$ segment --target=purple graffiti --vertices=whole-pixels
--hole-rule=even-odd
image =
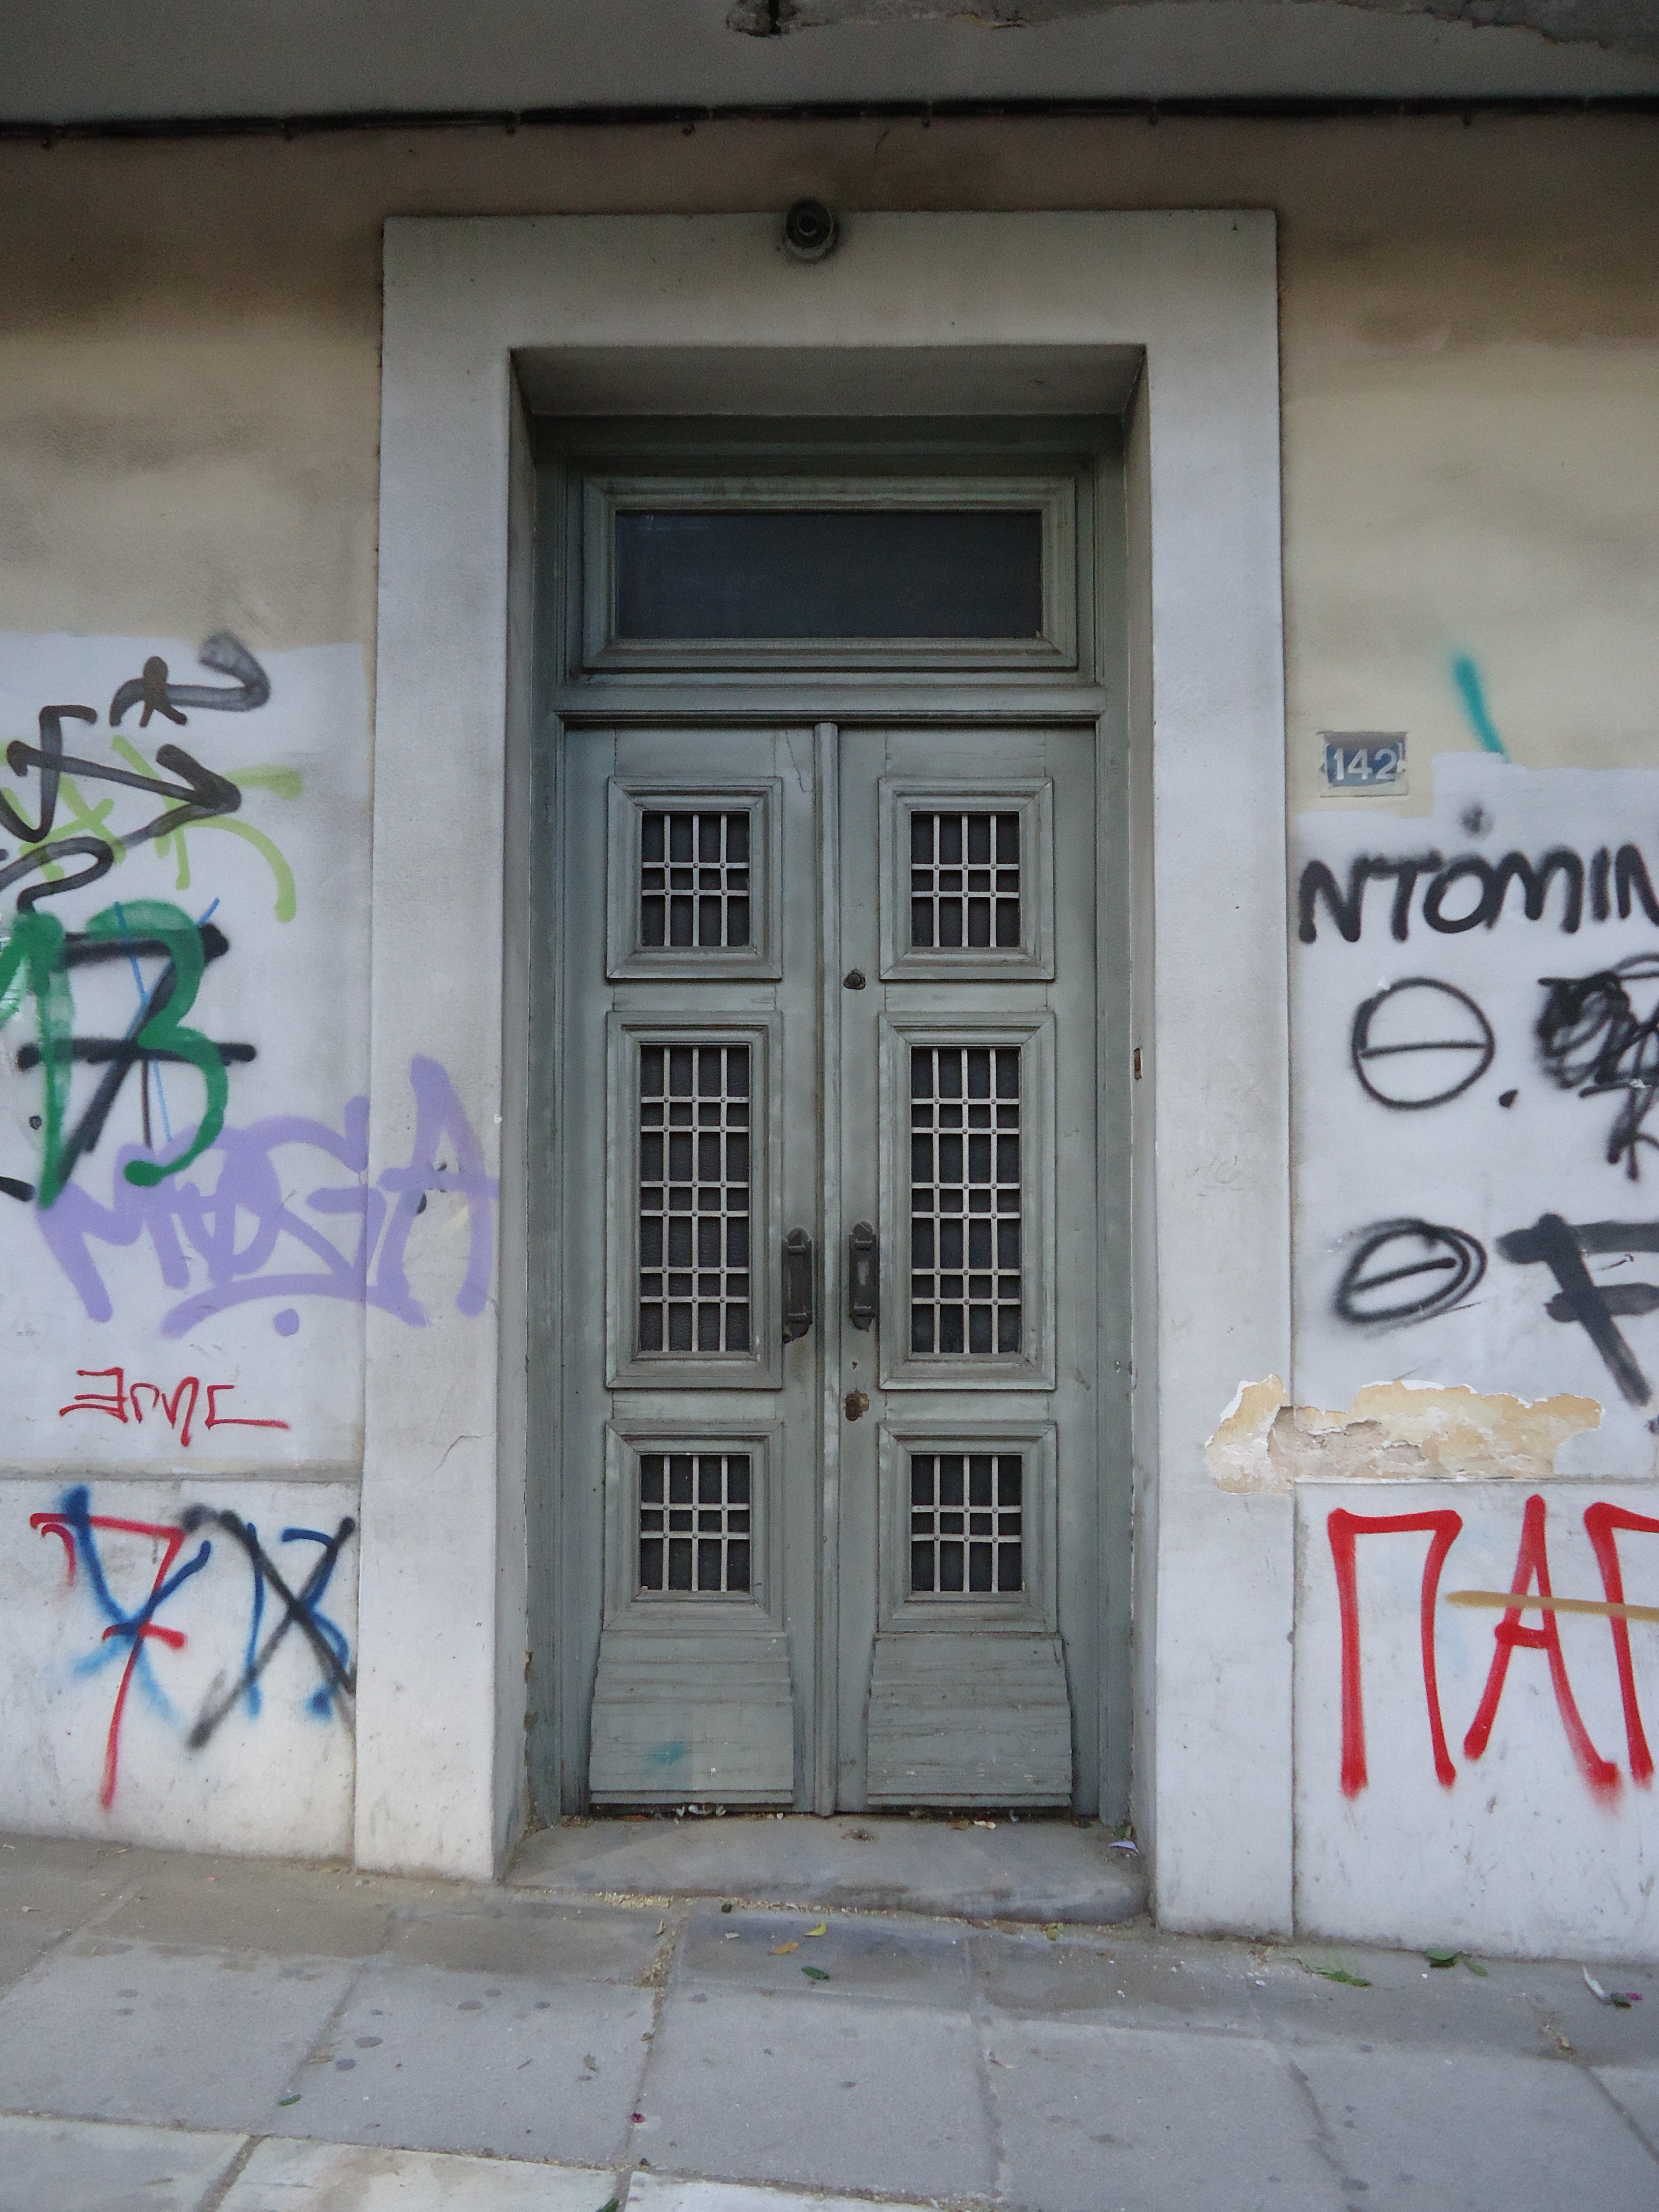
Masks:
[[[107,1206],[77,1183],[65,1188],[52,1208],[34,1216],[41,1233],[94,1321],[111,1320],[113,1305],[91,1249],[93,1242],[128,1248],[149,1234],[163,1282],[172,1291],[191,1291],[193,1266],[205,1265],[208,1285],[179,1300],[161,1319],[162,1335],[179,1337],[215,1313],[244,1303],[319,1297],[375,1306],[413,1327],[428,1326],[428,1316],[411,1289],[405,1265],[410,1235],[431,1193],[455,1193],[465,1201],[469,1230],[467,1267],[453,1304],[466,1316],[481,1315],[489,1297],[497,1185],[446,1069],[434,1059],[416,1055],[410,1066],[416,1120],[407,1163],[368,1182],[368,1099],[349,1100],[340,1131],[301,1115],[272,1116],[240,1128],[224,1127],[203,1160],[216,1152],[222,1163],[212,1189],[178,1177],[144,1188],[125,1179],[127,1160],[155,1156],[125,1146],[117,1155]],[[289,1146],[319,1151],[356,1180],[321,1185],[297,1197],[295,1164],[276,1158]],[[356,1218],[351,1249],[344,1249],[311,1216]],[[274,1323],[286,1335],[298,1324],[287,1310]],[[298,1247],[316,1263],[295,1267]]]

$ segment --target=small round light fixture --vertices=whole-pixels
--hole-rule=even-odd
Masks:
[[[816,262],[830,255],[838,242],[838,226],[836,214],[825,203],[812,198],[800,198],[790,206],[784,219],[781,240],[785,248],[797,261]]]

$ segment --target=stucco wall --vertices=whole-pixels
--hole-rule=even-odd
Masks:
[[[1642,121],[1473,119],[1357,124],[878,122],[0,147],[0,623],[7,736],[33,738],[40,705],[85,699],[106,726],[70,726],[71,748],[112,759],[113,686],[160,653],[176,683],[223,680],[188,664],[203,641],[228,632],[271,674],[270,702],[241,722],[194,708],[175,740],[228,777],[250,763],[299,767],[297,793],[250,786],[239,817],[282,840],[296,879],[295,919],[264,920],[270,865],[246,840],[198,833],[219,872],[190,890],[238,909],[199,1000],[206,1034],[256,1048],[228,1072],[230,1125],[289,1114],[343,1133],[360,1068],[367,921],[363,679],[374,670],[380,223],[387,213],[751,210],[818,190],[843,209],[1271,205],[1280,217],[1289,768],[1298,867],[1323,860],[1342,886],[1358,853],[1488,850],[1460,826],[1478,804],[1498,823],[1489,854],[1641,843],[1659,882],[1659,711],[1653,704],[1659,551],[1659,131]],[[1607,1943],[1644,1942],[1655,1832],[1623,1686],[1659,1722],[1654,1626],[1632,1623],[1629,1675],[1606,1615],[1569,1623],[1562,1657],[1598,1759],[1622,1767],[1618,1790],[1575,1747],[1547,1652],[1519,1646],[1480,1769],[1462,1752],[1504,1613],[1438,1606],[1436,1634],[1454,1782],[1436,1778],[1415,1644],[1425,1532],[1357,1539],[1358,1668],[1343,1698],[1341,1593],[1330,1515],[1461,1514],[1443,1589],[1508,1587],[1528,1495],[1544,1496],[1559,1593],[1606,1602],[1583,1509],[1659,1510],[1646,1424],[1583,1328],[1549,1316],[1527,1263],[1488,1257],[1497,1303],[1389,1326],[1345,1320],[1336,1294],[1367,1229],[1421,1217],[1488,1247],[1543,1214],[1637,1221],[1650,1209],[1601,1141],[1620,1102],[1581,1103],[1535,1062],[1536,979],[1640,954],[1654,939],[1644,909],[1563,936],[1556,911],[1461,933],[1389,927],[1395,879],[1375,883],[1357,941],[1327,916],[1299,954],[1296,1040],[1301,1217],[1298,1371],[1246,1397],[1215,1455],[1220,1480],[1298,1491],[1298,1900],[1311,1925],[1526,1943],[1587,1934],[1540,1902],[1595,1863],[1612,1870]],[[5,1294],[15,1414],[5,1447],[0,1556],[27,1692],[28,1784],[10,1817],[84,1829],[331,1849],[345,1830],[337,1811],[302,1835],[259,1821],[274,1778],[307,1786],[308,1736],[272,1729],[250,1695],[200,1744],[195,1705],[179,1699],[174,1747],[196,1795],[112,1800],[50,1748],[75,1699],[104,1744],[118,1667],[81,1678],[106,1625],[160,1695],[167,1657],[138,1617],[171,1537],[131,1535],[112,1613],[81,1620],[61,1563],[91,1540],[54,1529],[77,1475],[93,1485],[86,1514],[183,1529],[192,1503],[240,1513],[281,1567],[267,1477],[349,1481],[358,1308],[337,1298],[320,1331],[301,1292],[182,1342],[170,1317],[216,1262],[186,1243],[187,1289],[125,1247],[119,1310],[97,1320],[66,1278],[39,1206],[8,1199]],[[1451,981],[1480,1008],[1503,1052],[1455,1102],[1403,1111],[1365,1093],[1351,1056],[1355,1007],[1410,975]],[[401,1249],[421,1320],[464,1327],[489,1206],[427,1063],[432,1158],[412,1158]],[[56,1407],[112,1366],[172,1391],[187,1372],[295,1410],[290,1431],[208,1432]],[[1344,806],[1319,793],[1319,731],[1409,731],[1410,795]],[[1479,1393],[1478,1417],[1425,1451],[1419,1407],[1397,1394],[1358,1431],[1353,1391],[1402,1377]],[[138,847],[110,883],[42,905],[79,931],[114,898],[179,898],[175,859]],[[8,1065],[0,1079],[7,1174],[32,1178],[42,1075]],[[1487,1865],[1489,1905],[1377,1883],[1401,1855],[1450,1863]],[[117,1146],[137,1140],[130,1076],[101,1151],[75,1176],[108,1204]],[[1626,1597],[1659,1602],[1659,1563],[1624,1534]],[[1352,1785],[1356,1680],[1372,1732],[1366,1786]],[[281,1607],[240,1540],[225,1532],[252,1597]],[[137,1507],[125,1476],[191,1478]],[[281,723],[326,667],[331,705]],[[373,1239],[356,1294],[382,1304]],[[263,1761],[228,1756],[263,1729],[274,1738]],[[1458,760],[1434,818],[1436,755]]]

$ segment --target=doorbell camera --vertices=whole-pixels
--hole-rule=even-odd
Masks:
[[[838,223],[835,213],[825,203],[812,198],[801,198],[790,206],[784,219],[782,240],[785,249],[799,261],[811,262],[822,259],[833,251],[838,240]]]

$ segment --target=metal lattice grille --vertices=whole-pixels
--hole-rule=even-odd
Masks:
[[[911,1454],[910,1458],[911,1592],[946,1595],[1014,1595],[1024,1590],[1023,1516],[1023,1457],[1019,1454]]]
[[[750,1062],[748,1045],[646,1045],[640,1052],[639,1143],[638,1350],[643,1353],[747,1353],[750,1348]]]
[[[1018,1048],[948,1045],[911,1048],[911,1352],[921,1354],[1018,1353],[1022,1344],[1021,1207],[1021,1054]]]
[[[714,949],[747,946],[750,941],[750,817],[748,809],[710,811],[643,811],[641,816],[641,943],[645,948]]]
[[[1018,948],[1022,942],[1019,813],[916,811],[910,812],[912,949]]]
[[[751,1565],[751,1470],[748,1453],[685,1453],[641,1454],[639,1465],[639,1583],[641,1591],[713,1595],[750,1591]]]

